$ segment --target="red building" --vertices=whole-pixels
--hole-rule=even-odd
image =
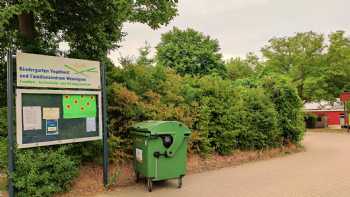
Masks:
[[[342,101],[344,103],[349,101],[350,99],[350,92],[343,92],[340,96],[341,103]]]
[[[315,125],[316,128],[325,128],[323,127],[339,128],[343,127],[346,125],[348,125],[349,121],[348,117],[344,111],[344,102],[341,101],[341,99],[350,99],[350,94],[344,94],[342,97],[335,102],[322,101],[320,102],[313,102],[305,103],[304,105],[304,109],[306,113],[313,114],[317,116],[317,119]]]

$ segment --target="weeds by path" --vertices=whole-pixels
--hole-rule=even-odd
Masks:
[[[1,172],[0,173],[0,197],[3,197],[6,190],[7,184],[7,179],[5,175]]]

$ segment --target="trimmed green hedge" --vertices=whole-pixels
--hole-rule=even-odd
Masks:
[[[292,86],[290,82],[286,78],[279,76],[272,76],[263,78],[260,82],[267,92],[271,100],[274,104],[276,110],[278,114],[278,126],[281,131],[283,136],[283,140],[284,144],[292,143],[294,144],[299,143],[302,139],[305,131],[304,112],[302,111],[303,103],[298,94],[296,88]]]
[[[126,129],[135,122],[147,120],[180,120],[190,127],[193,132],[190,142],[189,151],[202,154],[206,154],[214,151],[220,154],[228,154],[237,149],[264,149],[279,146],[290,143],[299,143],[305,130],[303,118],[302,103],[294,87],[285,79],[279,76],[260,78],[253,78],[233,81],[222,78],[216,75],[209,75],[202,77],[177,76],[174,71],[158,66],[154,67],[138,65],[129,65],[124,68],[116,68],[111,76],[112,81],[117,82],[110,86],[109,92],[110,118],[110,131],[119,147],[123,147],[123,154],[118,153],[118,159],[129,158],[131,142]],[[113,150],[116,152],[121,150]]]

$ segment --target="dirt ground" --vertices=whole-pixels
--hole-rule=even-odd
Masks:
[[[342,129],[334,128],[336,129],[326,128],[317,128],[313,129],[308,129],[308,132],[315,132],[330,133],[346,133],[349,131],[346,129]]]
[[[291,144],[291,146],[262,151],[237,151],[233,154],[229,156],[211,155],[210,157],[204,158],[197,155],[190,155],[188,159],[188,174],[192,174],[228,167],[236,166],[248,162],[268,159],[293,153],[302,151],[304,149]],[[72,190],[68,193],[57,195],[57,197],[65,197],[88,196],[93,196],[104,191],[104,187],[102,187],[102,169],[100,166],[92,165],[87,165],[81,169],[79,178],[75,181]],[[131,163],[128,163],[121,166],[112,166],[110,171],[112,179],[114,179],[109,191],[115,191],[126,186],[130,186],[135,185],[133,168]]]
[[[95,195],[95,197],[110,197],[114,196],[123,197],[145,196],[160,197],[164,196],[171,197],[190,197],[194,196],[209,197],[216,196],[229,197],[233,196],[242,197],[350,197],[350,172],[349,168],[350,160],[349,154],[350,150],[350,134],[346,133],[312,132],[308,132],[303,142],[306,151],[284,157],[280,157],[263,161],[253,162],[233,167],[229,167],[201,173],[191,174],[184,178],[184,186],[180,189],[176,189],[176,181],[169,181],[156,184],[152,193],[147,192],[143,184],[139,184],[126,187],[119,187],[114,191],[106,192]]]

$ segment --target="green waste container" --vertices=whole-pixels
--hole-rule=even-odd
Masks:
[[[182,123],[175,121],[147,121],[136,124],[130,128],[130,133],[133,139],[134,168],[137,182],[141,176],[145,177],[147,190],[151,192],[152,190],[153,181],[156,181],[172,179],[178,179],[178,187],[182,187],[182,177],[186,174],[187,152],[187,144],[191,131]]]

